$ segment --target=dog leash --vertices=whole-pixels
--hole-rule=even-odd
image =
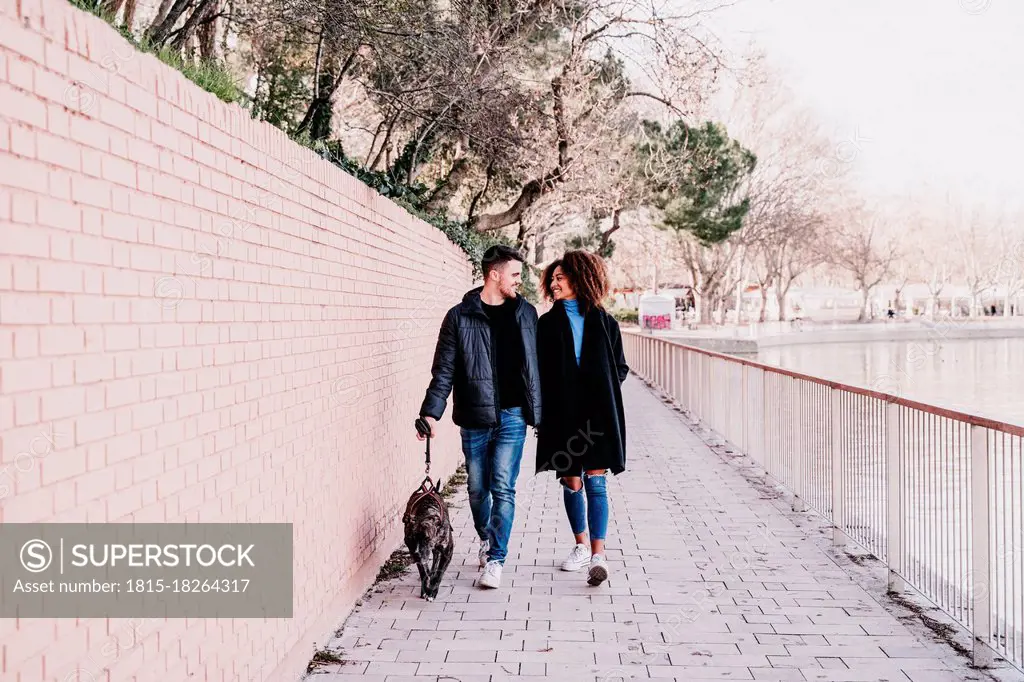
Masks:
[[[422,416],[416,419],[415,424],[417,431],[420,435],[425,436],[426,446],[425,456],[426,460],[425,473],[429,477],[430,472],[430,443],[432,439],[431,427]]]
[[[418,489],[414,492],[407,504],[406,511],[403,517],[403,523],[407,523],[413,516],[415,509],[426,497],[434,497],[441,512],[441,521],[451,527],[444,501],[429,475],[430,471],[430,453],[431,429],[429,424],[421,417],[416,419],[415,424],[418,433],[426,437],[426,453],[425,478]]]

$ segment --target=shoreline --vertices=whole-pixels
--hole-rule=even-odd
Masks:
[[[944,341],[990,339],[1024,339],[1024,318],[1017,321],[972,321],[947,318],[939,321],[903,322],[847,323],[842,324],[803,322],[803,329],[778,329],[767,324],[759,329],[749,326],[699,330],[670,330],[663,331],[637,330],[638,332],[722,353],[756,354],[760,349],[798,345],[914,341]]]

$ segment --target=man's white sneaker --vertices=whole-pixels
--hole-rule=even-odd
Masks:
[[[495,589],[501,586],[502,564],[497,561],[488,561],[485,566],[483,573],[478,583],[482,587]]]
[[[478,554],[479,564],[481,568],[487,564],[487,560],[489,549],[489,541],[486,539],[480,541],[480,544]]]
[[[607,562],[602,554],[596,554],[591,558],[588,579],[588,585],[596,586],[602,584],[608,577],[609,572]]]
[[[590,564],[591,560],[591,550],[586,544],[576,544],[567,557],[561,564],[561,570],[573,572],[577,571]]]

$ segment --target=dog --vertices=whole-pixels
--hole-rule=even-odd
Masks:
[[[454,543],[453,530],[450,523],[447,505],[438,492],[434,483],[427,477],[408,502],[403,521],[405,528],[405,543],[419,571],[421,583],[421,597],[432,602],[437,596],[441,581],[454,555]]]
[[[432,438],[431,428],[424,419],[418,418],[415,423],[418,433],[426,439],[426,478],[409,499],[403,519],[406,545],[419,570],[421,582],[421,597],[432,602],[436,597],[443,577],[454,555],[454,538],[447,504],[440,494],[437,485],[429,478],[430,464],[430,442]]]

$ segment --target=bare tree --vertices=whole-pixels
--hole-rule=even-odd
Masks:
[[[1008,219],[1008,221],[1001,221],[997,236],[1000,256],[990,278],[998,284],[1003,290],[1003,316],[1007,317],[1020,312],[1015,309],[1011,311],[1014,302],[1020,294],[1024,292],[1024,231],[1021,224]]]
[[[993,266],[999,262],[998,253],[998,245],[995,239],[994,230],[998,228],[998,218],[986,216],[979,207],[969,208],[950,202],[948,206],[953,223],[953,235],[959,255],[958,274],[967,285],[970,297],[969,316],[974,317],[980,313],[981,298],[985,292],[995,286],[998,280],[998,268]]]
[[[515,193],[506,209],[473,217],[472,223],[477,231],[490,232],[516,224],[536,200],[560,187],[582,170],[581,160],[599,150],[610,119],[616,120],[617,109],[632,98],[645,98],[659,102],[676,115],[686,115],[694,100],[700,98],[722,62],[710,36],[703,33],[700,24],[703,17],[724,3],[707,0],[687,0],[683,11],[672,11],[678,4],[637,0],[585,0],[572,6],[572,19],[563,56],[550,70],[543,95],[544,111],[536,135],[546,149],[538,158],[532,175]],[[644,75],[645,85],[627,75],[627,62]]]
[[[866,321],[872,314],[870,298],[872,292],[891,272],[892,267],[899,255],[897,241],[886,236],[878,217],[870,215],[862,206],[850,210],[845,220],[832,225],[818,247],[822,257],[838,267],[845,269],[853,278],[862,297],[862,306],[858,317],[858,321]]]
[[[822,175],[823,162],[834,152],[832,146],[807,110],[794,105],[792,93],[784,86],[782,76],[766,67],[758,53],[748,56],[748,66],[738,83],[728,113],[731,128],[739,139],[758,155],[758,163],[749,177],[746,190],[752,203],[741,235],[751,252],[762,300],[760,321],[765,321],[769,290],[774,290],[781,320],[785,318],[786,301],[792,285],[806,271],[820,261],[816,257],[818,251],[809,247],[824,222],[821,212],[826,199],[842,181],[842,173]]]

